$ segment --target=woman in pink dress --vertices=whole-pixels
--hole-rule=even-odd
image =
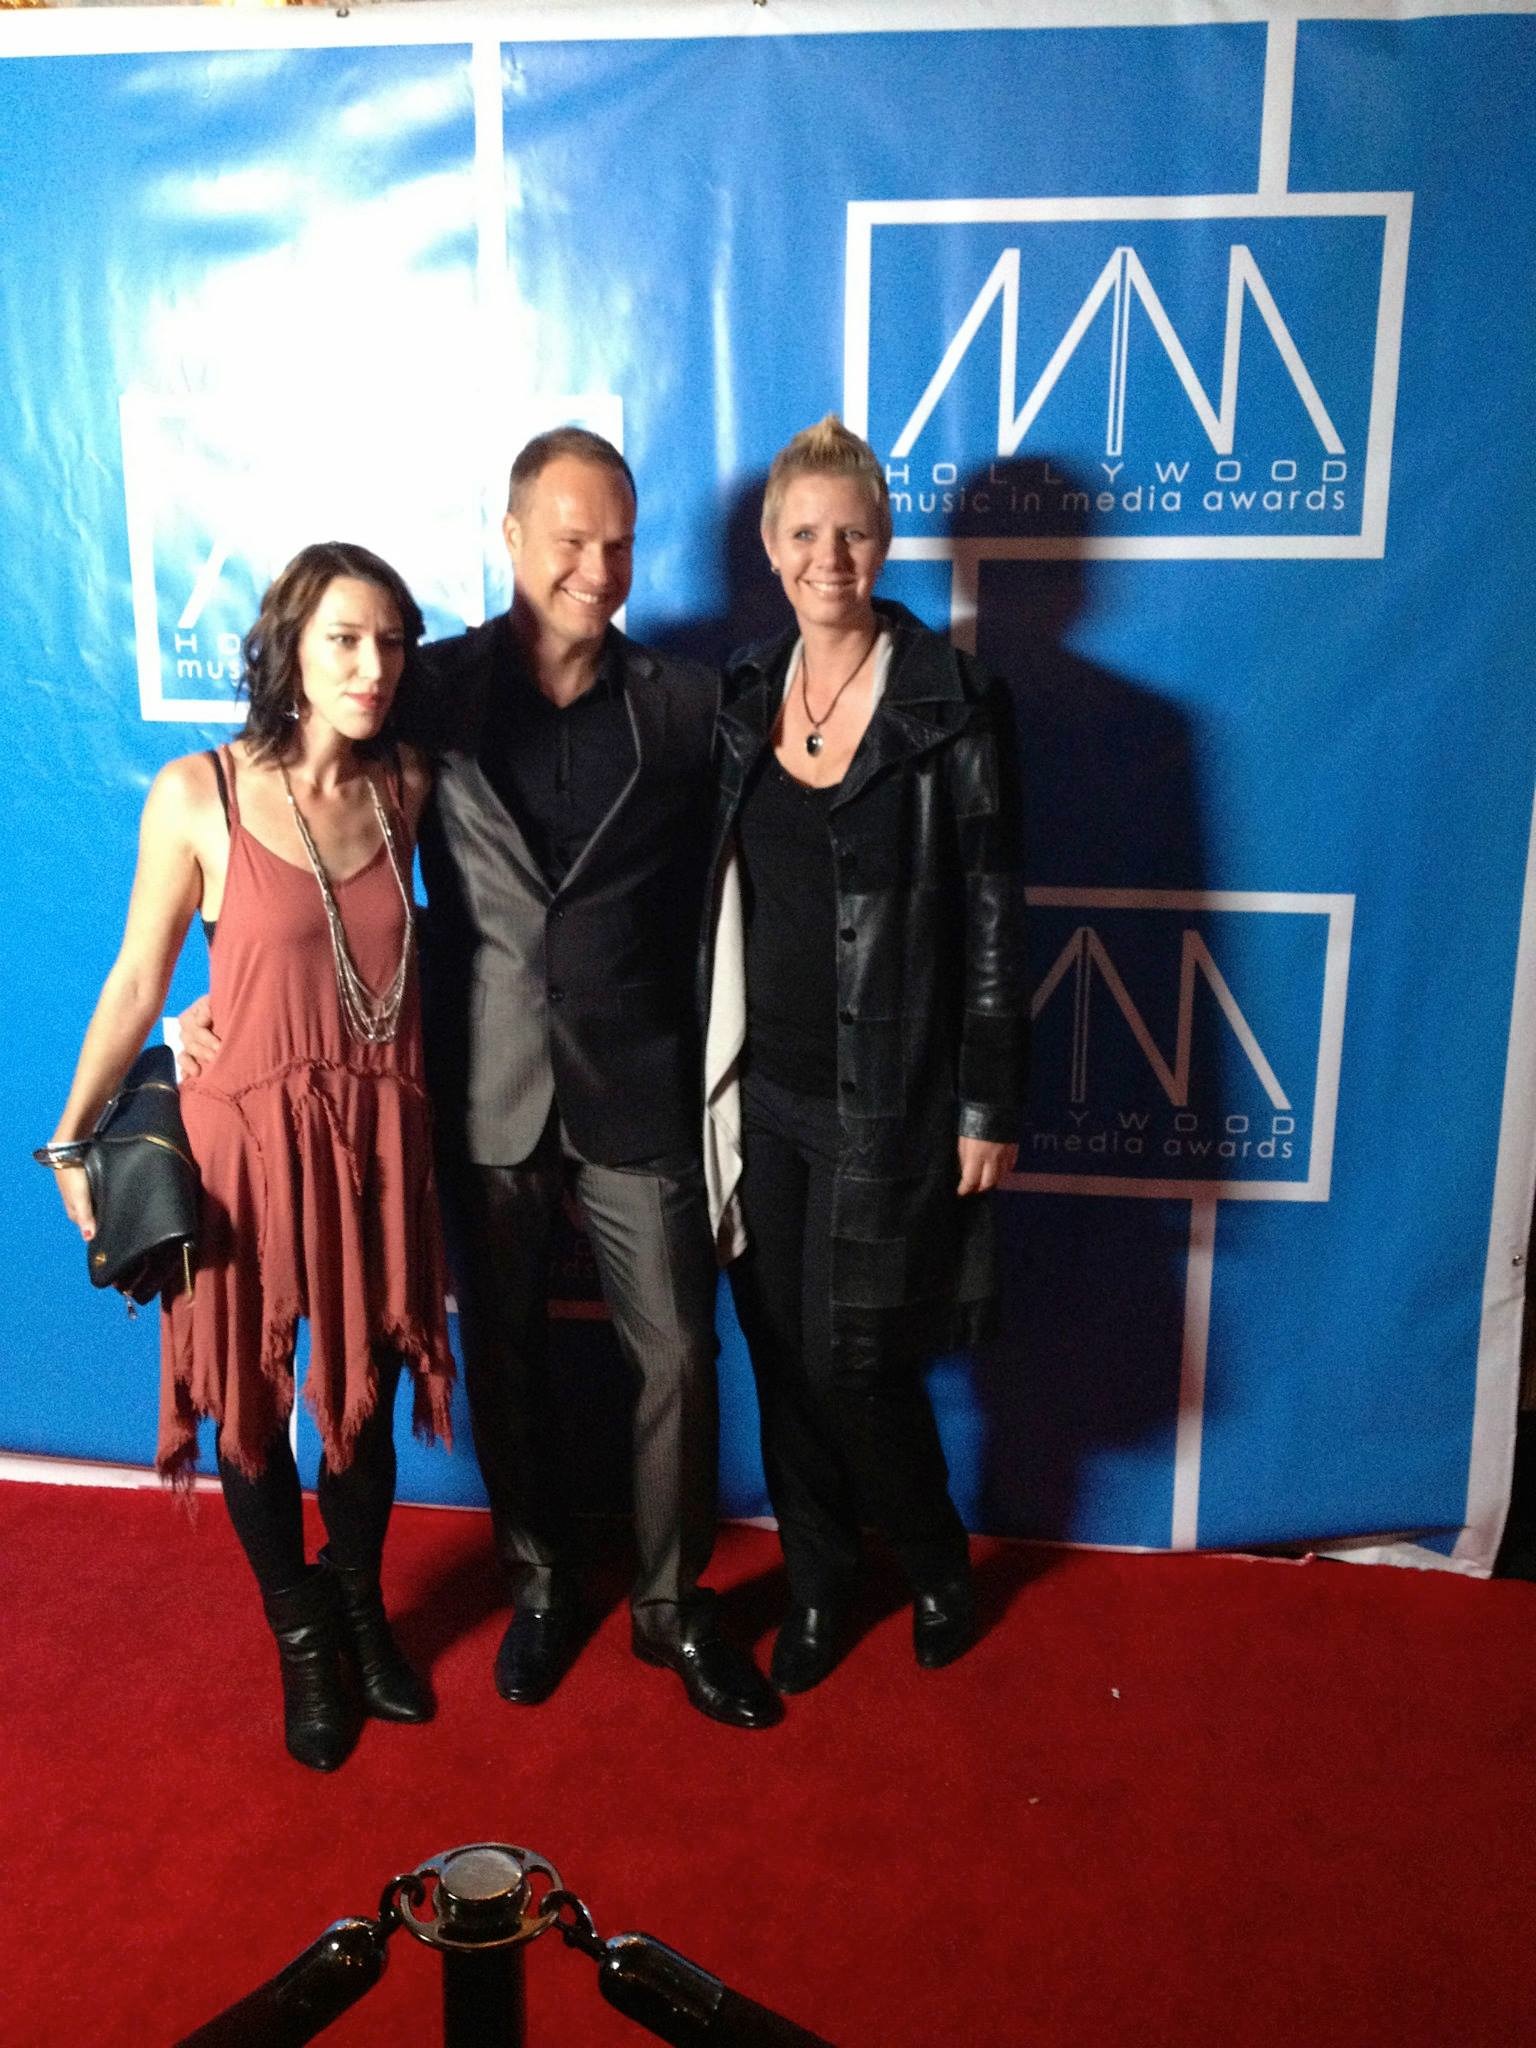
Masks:
[[[400,1721],[429,1719],[432,1698],[393,1640],[378,1575],[395,1482],[392,1410],[401,1367],[412,1374],[417,1433],[447,1439],[453,1369],[422,1057],[411,896],[412,839],[430,778],[422,758],[391,740],[391,715],[424,623],[397,572],[362,547],[327,542],[304,548],[273,582],[244,646],[249,717],[233,745],[171,761],[156,777],[144,806],[138,864],[120,953],[104,984],[50,1151],[66,1210],[89,1241],[95,1229],[85,1173],[70,1161],[160,1016],[176,958],[195,913],[210,931],[212,1023],[222,1049],[181,1091],[183,1115],[204,1188],[193,1283],[163,1296],[161,1422],[156,1464],[164,1478],[190,1483],[198,1417],[214,1418],[223,1493],[278,1644],[288,1751],[312,1769],[335,1769],[357,1734],[345,1667],[352,1666],[368,1713]],[[317,1492],[328,1541],[317,1566],[306,1560],[299,1480],[288,1436],[299,1318],[310,1324],[305,1396],[323,1445]]]

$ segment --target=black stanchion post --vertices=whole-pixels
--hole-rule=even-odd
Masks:
[[[442,1935],[448,1938],[441,1947],[443,1996],[443,2048],[526,2048],[526,2012],[523,1947],[515,1938],[522,1929],[529,1888],[523,1866],[496,1845],[481,1845],[447,1855],[438,1868],[437,1901]]]
[[[558,1872],[543,1857],[509,1844],[481,1843],[458,1848],[427,1860],[386,1887],[384,1908],[410,1936],[441,1953],[443,1973],[444,2048],[526,2048],[523,1947],[553,1924],[553,1914],[534,1900],[534,1878],[542,1880],[547,1900],[561,1886]]]
[[[440,1953],[443,1973],[443,2048],[527,2048],[523,1947],[554,1927],[566,1944],[596,1962],[600,1993],[615,2010],[675,2048],[832,2048],[832,2044],[737,1992],[677,1951],[645,1933],[622,1933],[605,1940],[597,1934],[590,1911],[543,1857],[513,1845],[481,1843],[455,1849],[428,1860],[385,1885],[377,1921],[340,1920],[275,1977],[179,2044],[177,2048],[302,2048],[377,1982],[386,1962],[386,1942],[397,1928]]]
[[[444,1951],[442,1958],[443,2014],[443,2048],[526,2048],[526,2015],[523,1952],[521,1948],[502,1948],[474,1954]]]

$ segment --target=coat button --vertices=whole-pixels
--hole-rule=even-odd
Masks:
[[[850,925],[841,928],[839,936],[843,942],[851,943],[855,940],[857,935],[854,927]]]

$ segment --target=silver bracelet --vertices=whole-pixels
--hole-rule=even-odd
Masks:
[[[92,1141],[84,1140],[56,1142],[34,1149],[31,1156],[39,1164],[57,1172],[81,1165]]]

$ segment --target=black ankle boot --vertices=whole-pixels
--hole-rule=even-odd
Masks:
[[[320,1771],[333,1771],[347,1758],[355,1739],[358,1725],[343,1682],[339,1660],[340,1634],[328,1579],[313,1567],[293,1588],[263,1595],[264,1609],[278,1647],[284,1703],[284,1732],[288,1752],[305,1767]]]
[[[432,1719],[436,1707],[427,1686],[407,1662],[394,1638],[384,1607],[377,1569],[338,1565],[324,1549],[319,1559],[335,1591],[337,1611],[340,1617],[344,1649],[349,1649],[356,1665],[367,1710],[375,1717],[392,1721],[418,1723]]]

